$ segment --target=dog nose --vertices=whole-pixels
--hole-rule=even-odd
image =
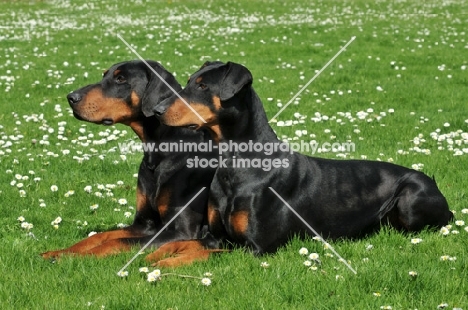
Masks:
[[[82,98],[80,94],[76,92],[73,92],[67,95],[67,99],[70,105],[73,105],[79,102]]]
[[[166,107],[165,107],[161,104],[159,105],[157,105],[153,110],[154,114],[158,116],[162,116],[166,111]]]

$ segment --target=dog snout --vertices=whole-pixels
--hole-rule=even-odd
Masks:
[[[67,99],[70,105],[74,105],[81,101],[82,97],[79,93],[75,92],[73,92],[67,95]]]
[[[153,109],[154,114],[158,116],[162,116],[166,111],[167,109],[165,108],[167,107],[157,106]]]
[[[156,116],[162,116],[167,111],[168,103],[171,99],[172,98],[167,98],[153,108],[153,111]]]

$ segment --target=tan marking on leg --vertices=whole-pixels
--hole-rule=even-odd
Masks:
[[[98,257],[104,257],[130,251],[132,247],[130,244],[118,239],[114,239],[116,240],[111,240],[104,243],[83,253],[78,253],[74,255],[92,255]]]
[[[230,216],[230,224],[233,229],[237,234],[241,235],[245,235],[247,231],[248,227],[249,215],[248,211],[235,211],[237,212],[233,212]]]
[[[200,242],[196,240],[191,240],[189,241],[177,241],[171,242],[164,244],[152,253],[146,256],[146,261],[157,261],[161,259],[179,254],[183,254],[204,249],[204,248]]]
[[[141,188],[139,187],[137,187],[137,196],[136,205],[137,211],[141,211],[147,204],[148,202],[147,195],[144,193],[143,193]]]
[[[60,250],[53,251],[49,251],[42,254],[42,257],[47,258],[55,257],[59,256],[63,254],[78,255],[85,255],[89,254],[92,249],[112,240],[124,238],[129,238],[140,237],[144,236],[143,234],[122,229],[123,230],[117,230],[99,233],[85,239],[79,242],[68,248]]]
[[[170,191],[166,189],[163,189],[159,194],[156,200],[156,204],[158,209],[159,215],[160,213],[161,218],[164,218],[167,213],[169,205],[170,199]]]
[[[205,249],[199,240],[191,240],[189,241],[178,241],[166,243],[154,252],[145,257],[146,261],[151,262],[157,262],[151,265],[153,266],[166,267],[177,267],[190,264],[197,261],[207,261],[211,253],[229,252],[228,250],[220,249]]]
[[[208,215],[208,223],[211,225],[215,225],[219,219],[219,211],[216,210],[214,205],[210,203],[208,203],[207,211]]]

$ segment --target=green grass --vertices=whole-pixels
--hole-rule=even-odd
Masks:
[[[115,228],[119,223],[130,224],[134,213],[136,180],[141,154],[127,154],[126,160],[121,159],[117,143],[136,138],[129,128],[119,125],[107,128],[81,122],[73,118],[65,98],[70,91],[99,80],[103,70],[118,62],[136,58],[118,38],[117,33],[134,46],[143,57],[159,61],[182,82],[206,60],[234,61],[244,64],[253,72],[255,89],[263,100],[269,118],[279,110],[278,103],[285,104],[353,36],[358,37],[300,96],[299,104],[291,104],[276,120],[280,122],[299,121],[295,112],[306,118],[290,126],[273,126],[279,136],[286,139],[325,142],[355,142],[356,152],[315,154],[327,158],[363,158],[390,161],[409,167],[423,163],[423,171],[436,179],[458,220],[468,221],[468,215],[460,212],[467,208],[468,124],[468,100],[467,7],[463,2],[417,1],[400,2],[390,1],[238,1],[232,3],[221,1],[111,1],[91,2],[81,1],[0,1],[0,172],[0,205],[3,215],[0,220],[0,301],[3,309],[233,309],[380,309],[383,305],[397,309],[435,309],[444,302],[451,308],[468,308],[467,285],[467,225],[451,227],[460,233],[443,236],[438,232],[425,231],[414,235],[404,235],[387,229],[363,240],[334,242],[333,247],[358,270],[355,276],[316,240],[294,240],[274,256],[256,257],[240,249],[191,266],[162,272],[202,277],[205,272],[212,272],[212,285],[204,287],[198,279],[166,275],[158,283],[149,283],[137,269],[146,265],[140,257],[128,268],[129,276],[122,279],[115,274],[135,253],[128,253],[104,259],[66,257],[54,264],[39,257],[40,252],[68,246],[84,238],[91,232]],[[315,272],[302,265],[306,258],[297,254],[301,246],[319,254],[322,262]],[[20,227],[19,216],[35,226],[28,231]],[[117,138],[102,144],[92,144],[112,134]],[[59,215],[63,219],[57,230],[51,224]],[[312,121],[316,111],[329,118]],[[430,136],[434,131],[443,138],[438,143]],[[364,120],[357,117],[359,111],[369,111]],[[457,258],[452,261],[440,261],[443,255]],[[422,238],[421,244],[411,244],[411,238]],[[297,130],[307,130],[307,135],[296,136]],[[89,209],[92,204],[100,204],[96,212]],[[414,137],[426,139],[415,146]],[[84,186],[92,186],[92,193],[84,192]],[[124,206],[117,203],[122,197],[128,201]],[[113,184],[113,188],[101,189],[100,185]],[[264,260],[270,264],[268,268],[259,267]],[[417,271],[416,278],[409,276],[408,271]],[[58,185],[58,191],[52,192],[51,185]],[[455,156],[458,148],[464,155]],[[73,195],[64,197],[72,189]]]

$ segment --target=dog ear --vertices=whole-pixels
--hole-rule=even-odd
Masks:
[[[207,61],[200,67],[199,71],[200,70],[206,67],[211,66],[215,66],[224,65],[226,64],[220,61]]]
[[[167,71],[163,66],[157,63],[152,63],[151,66],[153,70],[147,68],[147,73],[148,81],[142,100],[142,110],[143,114],[147,117],[153,116],[154,114],[153,110],[155,106],[165,99],[169,97],[174,93],[173,90],[178,91],[182,90],[180,85],[172,74]],[[160,76],[159,78],[152,70],[156,71]],[[167,82],[172,88],[171,90],[166,84]],[[166,82],[164,83],[161,78]]]
[[[225,101],[231,98],[240,91],[243,87],[252,83],[253,79],[251,72],[245,67],[241,65],[236,63],[229,62],[225,65],[227,69],[223,79],[221,83],[220,98],[221,101]]]

